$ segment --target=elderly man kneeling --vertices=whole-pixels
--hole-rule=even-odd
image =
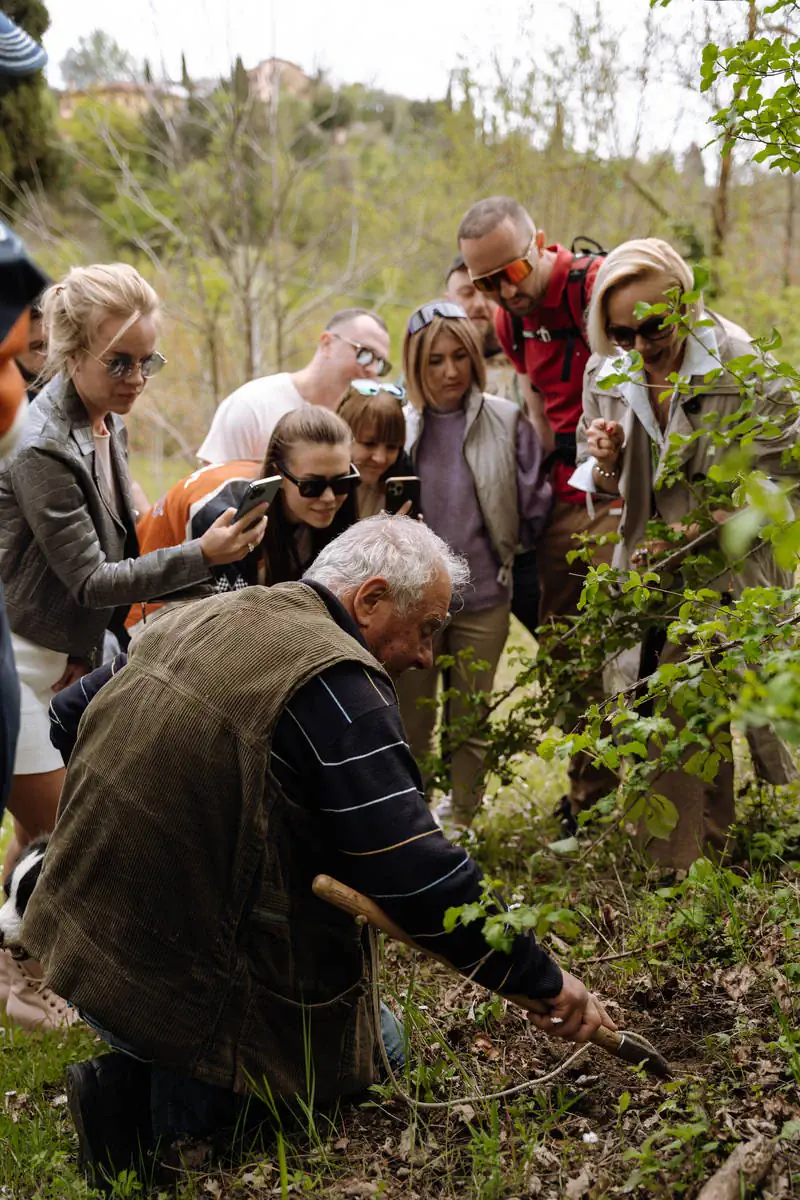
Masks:
[[[396,922],[489,989],[550,1000],[550,1016],[534,1018],[540,1028],[580,1042],[609,1019],[596,999],[526,936],[517,937],[511,954],[489,952],[476,925],[443,933],[444,911],[479,898],[481,873],[465,851],[448,842],[429,814],[403,730],[391,678],[409,667],[431,667],[436,634],[446,622],[453,592],[466,584],[466,567],[430,529],[406,518],[378,516],[355,525],[324,549],[303,582],[252,588],[199,601],[156,618],[124,668],[98,693],[85,714],[69,764],[59,817],[23,926],[22,942],[43,964],[49,985],[79,1008],[119,1052],[69,1067],[69,1096],[85,1163],[116,1171],[156,1140],[233,1125],[250,1090],[325,1104],[360,1093],[376,1079],[376,1038],[361,930],[345,915],[314,897],[313,876],[325,871],[374,898]]]

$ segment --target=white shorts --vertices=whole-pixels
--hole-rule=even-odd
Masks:
[[[20,682],[20,730],[13,774],[20,775],[46,773],[64,766],[62,758],[50,741],[49,705],[54,695],[53,686],[63,675],[68,661],[67,654],[50,650],[12,633],[11,640]]]

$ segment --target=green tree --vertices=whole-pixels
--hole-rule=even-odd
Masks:
[[[70,49],[60,63],[61,74],[67,87],[73,89],[85,89],[94,85],[138,78],[140,71],[139,65],[130,53],[122,48],[110,34],[96,28],[90,35],[80,38],[76,47]]]
[[[54,129],[55,107],[44,78],[41,72],[31,76],[20,78],[0,78],[0,202],[7,207],[15,206],[24,194],[52,184],[59,175],[60,156],[55,146]],[[40,42],[50,23],[49,14],[41,0],[7,0],[2,9],[15,23]]]

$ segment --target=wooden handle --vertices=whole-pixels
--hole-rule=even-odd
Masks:
[[[380,908],[374,901],[330,876],[318,874],[313,881],[312,888],[315,895],[354,917],[364,917],[372,925],[387,935],[438,961],[452,970],[452,964],[443,957],[423,947],[417,943]],[[589,1039],[614,1053],[621,1041],[620,1034],[602,1027]],[[520,1007],[545,1016],[550,1008],[545,1001],[522,996],[507,996],[509,1000]]]
[[[389,936],[423,953],[429,953],[405,933],[374,901],[337,880],[327,875],[318,875],[313,879],[312,890],[317,897],[337,907],[355,918],[362,916],[372,925]],[[430,955],[444,962],[438,955]]]
[[[327,875],[317,875],[313,881],[312,890],[316,896],[363,922],[367,922],[387,935],[436,960],[452,970],[452,964],[443,957],[418,944],[371,899]],[[601,1025],[590,1037],[589,1041],[615,1056],[633,1065],[644,1063],[646,1070],[659,1078],[666,1079],[672,1077],[669,1065],[660,1053],[640,1035],[612,1030]],[[523,996],[507,996],[511,1002],[523,1008],[545,1016],[551,1009],[547,1001]]]

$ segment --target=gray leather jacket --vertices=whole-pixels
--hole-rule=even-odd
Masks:
[[[124,511],[118,516],[106,502],[100,490],[91,421],[73,386],[58,375],[48,384],[31,407],[16,453],[0,469],[0,576],[5,586],[6,608],[12,631],[46,648],[97,661],[103,637],[115,607],[156,598],[211,580],[198,540],[139,556],[127,458],[127,435],[122,419],[111,413],[107,418],[112,462]]]

